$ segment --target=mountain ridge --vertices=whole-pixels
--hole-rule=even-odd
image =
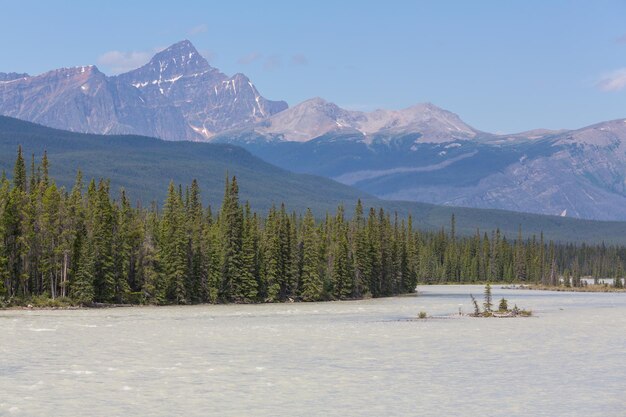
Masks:
[[[95,66],[62,68],[34,76],[15,73],[0,73],[0,113],[56,128],[88,133],[141,135],[172,140],[186,140],[236,144],[279,167],[295,172],[332,178],[380,198],[419,201],[426,203],[509,210],[607,220],[626,220],[626,123],[620,119],[571,130],[552,131],[544,129],[501,135],[481,131],[465,123],[458,115],[429,103],[422,103],[399,110],[380,109],[369,112],[346,110],[317,96],[289,108],[285,102],[266,100],[246,75],[239,73],[228,76],[209,64],[187,39],[156,53],[149,62],[137,69],[109,78]]]
[[[499,228],[502,233],[513,238],[521,223],[525,236],[545,234],[546,239],[576,242],[600,242],[626,244],[626,222],[604,222],[494,210],[439,206],[425,203],[380,200],[354,188],[344,186],[326,178],[295,174],[270,164],[234,145],[161,140],[154,138],[124,135],[96,135],[58,130],[13,118],[0,116],[0,168],[6,172],[12,172],[17,147],[21,144],[26,155],[34,154],[38,159],[46,149],[50,163],[50,173],[61,187],[71,188],[78,168],[82,169],[84,178],[110,178],[114,195],[120,187],[125,188],[128,197],[145,205],[154,200],[164,202],[169,181],[188,185],[194,177],[198,179],[204,201],[214,205],[222,199],[224,174],[237,175],[242,201],[246,200],[263,212],[274,204],[286,203],[288,209],[303,212],[309,206],[319,218],[332,211],[340,204],[344,204],[347,215],[352,215],[357,198],[361,197],[365,207],[383,207],[390,213],[397,212],[402,218],[411,213],[416,227],[432,230],[449,227],[451,216],[455,215],[458,233],[469,235],[481,231]]]
[[[121,134],[139,134],[173,140],[206,140],[220,131],[254,123],[286,108],[286,102],[266,100],[246,76],[239,73],[229,77],[210,65],[188,40],[183,40],[157,53],[146,65],[126,73],[108,77],[94,65],[55,69],[35,76],[25,74],[3,73],[0,77],[0,114],[46,125],[51,127],[86,133]]]
[[[305,142],[329,133],[337,132],[352,133],[360,133],[363,137],[363,141],[369,142],[372,135],[378,134],[421,133],[421,141],[435,143],[471,139],[477,135],[478,131],[466,124],[455,114],[429,103],[419,103],[403,109],[397,110],[378,109],[370,112],[347,110],[340,107],[319,97],[315,97],[284,110],[250,128],[261,135],[270,135],[285,141]],[[222,135],[229,135],[228,131]]]

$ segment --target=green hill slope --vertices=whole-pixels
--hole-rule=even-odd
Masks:
[[[38,160],[46,149],[51,165],[51,174],[58,183],[67,187],[72,185],[78,168],[82,170],[85,178],[110,178],[113,191],[123,186],[132,198],[148,204],[152,201],[162,202],[170,179],[185,186],[194,178],[199,180],[205,201],[218,206],[223,196],[223,186],[226,173],[237,176],[240,184],[242,198],[249,200],[260,211],[286,200],[293,209],[302,209],[310,206],[318,213],[335,207],[338,201],[354,201],[360,197],[368,198],[367,194],[331,180],[310,175],[294,174],[265,162],[239,147],[231,145],[165,141],[141,136],[111,136],[82,134],[53,129],[11,118],[0,117],[0,169],[5,169],[10,175],[19,143],[23,146],[25,157],[29,158],[33,152]]]
[[[59,184],[68,187],[72,186],[77,169],[83,170],[85,178],[110,178],[113,191],[123,186],[133,199],[145,205],[153,201],[162,202],[170,179],[176,183],[189,184],[194,177],[199,180],[205,201],[217,207],[221,201],[225,174],[237,175],[243,200],[248,200],[256,210],[263,211],[275,204],[286,203],[289,209],[301,211],[310,206],[319,217],[327,211],[333,212],[342,201],[350,214],[357,199],[361,198],[366,206],[383,207],[387,210],[396,211],[402,216],[413,214],[416,226],[430,229],[448,227],[451,215],[455,213],[458,233],[474,233],[476,229],[489,230],[498,227],[509,236],[516,236],[519,224],[526,235],[544,233],[547,238],[564,241],[589,242],[626,243],[626,222],[603,222],[493,210],[461,208],[409,202],[384,201],[355,189],[321,177],[292,173],[276,167],[233,145],[167,141],[139,136],[107,136],[76,133],[53,129],[15,119],[0,116],[0,168],[11,174],[17,147],[21,143],[26,156],[34,153],[38,160],[46,149],[51,165],[51,174]]]

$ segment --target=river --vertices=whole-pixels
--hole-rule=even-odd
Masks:
[[[461,310],[471,312],[470,291],[482,301],[482,286],[419,286],[420,295],[344,302],[242,305],[227,305],[69,310],[0,310],[0,416],[279,416],[626,416],[626,293],[569,293],[501,289],[494,285],[494,300],[504,296],[513,304],[533,310],[532,318],[500,319],[445,317]],[[422,310],[436,317],[424,320],[410,320]]]

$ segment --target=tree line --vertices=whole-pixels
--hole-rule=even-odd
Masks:
[[[426,231],[414,229],[412,218],[402,219],[381,209],[364,209],[360,201],[350,217],[340,205],[335,212],[317,221],[309,209],[304,213],[288,212],[284,204],[272,208],[265,216],[253,211],[249,204],[240,202],[236,177],[226,178],[223,201],[218,211],[203,206],[199,184],[195,180],[185,188],[170,182],[165,203],[160,207],[154,203],[148,208],[133,205],[123,189],[113,199],[108,180],[91,181],[85,186],[80,171],[71,190],[58,187],[50,177],[47,154],[37,166],[32,157],[29,174],[20,146],[11,180],[3,173],[0,183],[0,298],[27,300],[31,297],[67,298],[79,303],[135,303],[176,304],[233,302],[242,303],[296,300],[309,301],[388,296],[415,291],[417,283],[525,282],[557,285],[560,275],[622,276],[626,249],[617,246],[560,244],[544,241],[543,235],[523,238],[521,228],[516,239],[510,240],[497,230],[487,233],[476,232],[473,236],[456,236],[454,215],[448,230]]]

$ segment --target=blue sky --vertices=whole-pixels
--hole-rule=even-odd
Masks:
[[[0,10],[0,71],[36,74],[53,68],[94,63],[108,75],[145,63],[155,51],[183,39],[190,39],[215,67],[230,75],[241,71],[251,78],[265,97],[285,100],[291,105],[317,95],[350,109],[401,108],[426,100],[454,112],[476,128],[493,132],[513,132],[536,128],[575,128],[605,120],[626,117],[626,1],[494,1],[317,1],[313,2],[277,1],[191,1],[152,1],[109,1],[105,2],[61,1],[2,2]]]

